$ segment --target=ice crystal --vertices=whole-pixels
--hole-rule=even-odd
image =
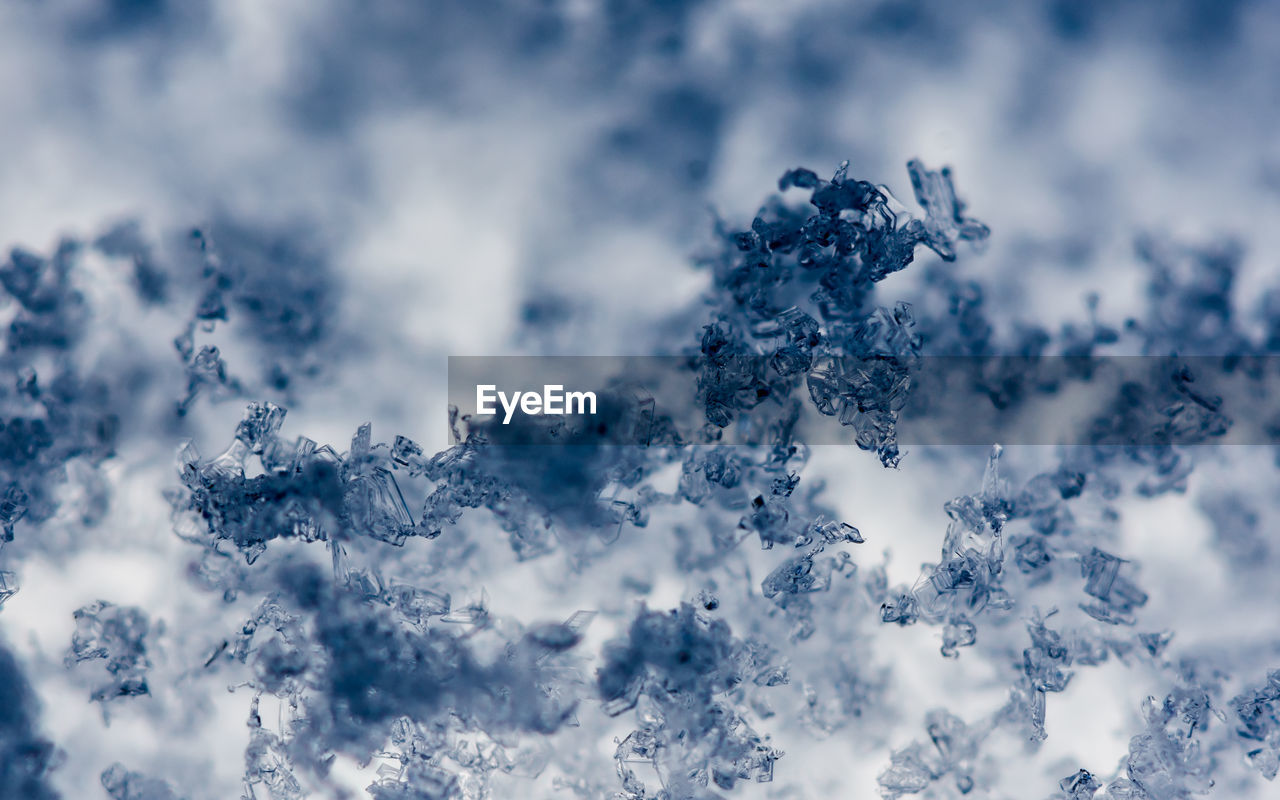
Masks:
[[[110,369],[81,368],[69,354],[81,346],[86,338],[89,312],[78,267],[83,249],[77,241],[66,239],[48,257],[17,248],[0,267],[0,285],[15,308],[6,333],[7,348],[0,360],[0,398],[5,418],[0,433],[0,542],[14,539],[16,526],[25,519],[36,525],[50,517],[56,506],[55,494],[69,474],[68,465],[78,461],[90,467],[113,455],[120,426],[120,412],[117,407],[129,393],[122,379],[110,376]]]
[[[639,727],[619,743],[615,757],[623,784],[622,798],[644,798],[650,796],[629,764],[648,761],[655,767],[668,795],[691,800],[716,797],[716,789],[732,789],[739,780],[772,781],[774,763],[783,754],[768,744],[768,737],[757,733],[749,726],[744,709],[736,707],[729,694],[735,687],[770,671],[766,652],[733,636],[724,620],[703,618],[688,604],[668,613],[643,610],[632,621],[627,637],[608,643],[597,679],[598,690],[609,714],[620,714],[634,706]]]
[[[92,696],[95,701],[106,702],[114,699],[150,694],[146,675],[151,665],[147,655],[147,638],[152,626],[148,616],[139,608],[117,606],[105,601],[100,601],[75,611],[76,628],[66,659],[68,667],[87,661],[105,660],[109,681],[94,690]]]
[[[1250,748],[1247,753],[1248,761],[1268,780],[1274,780],[1280,769],[1280,671],[1271,671],[1265,684],[1249,690],[1231,700],[1238,722],[1237,734],[1249,743]]]
[[[846,161],[827,182],[808,169],[788,171],[779,182],[779,189],[800,188],[809,191],[813,215],[776,197],[753,221],[749,231],[726,234],[733,247],[713,261],[717,318],[703,329],[699,389],[709,423],[723,429],[741,412],[751,412],[763,404],[779,406],[798,389],[794,376],[803,376],[812,402],[822,414],[839,417],[840,424],[853,427],[857,446],[877,452],[886,466],[898,463],[895,421],[906,398],[906,382],[912,358],[919,354],[920,341],[910,330],[914,323],[909,307],[901,303],[892,310],[873,304],[874,285],[913,262],[916,245],[925,244],[945,258],[954,259],[956,241],[982,242],[989,235],[985,226],[964,216],[964,206],[956,199],[949,171],[931,172],[914,160],[909,167],[918,200],[926,211],[925,221],[905,219],[890,196],[869,182],[849,179]]]

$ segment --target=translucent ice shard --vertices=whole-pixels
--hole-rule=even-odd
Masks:
[[[379,466],[367,474],[354,477],[348,483],[344,499],[353,526],[366,535],[394,545],[399,545],[414,532],[414,522],[391,472]]]
[[[15,573],[11,571],[0,570],[0,607],[3,607],[4,603],[18,591],[18,582]]]
[[[954,260],[956,256],[955,243],[961,241],[980,243],[987,239],[990,230],[985,225],[964,215],[965,205],[957,199],[950,169],[945,167],[937,172],[927,170],[919,160],[912,159],[907,165],[916,199],[927,213],[922,225],[925,233],[924,242],[946,261]]]
[[[962,796],[967,795],[974,787],[973,771],[980,744],[986,733],[981,727],[972,728],[957,717],[941,709],[933,709],[926,714],[925,724],[930,743],[917,742],[893,752],[890,765],[878,775],[881,796],[889,800],[894,800],[902,795],[922,793],[935,782],[949,775]]]
[[[276,434],[283,423],[286,410],[269,402],[264,403],[251,403],[245,412],[244,417],[237,427],[236,438],[249,446],[251,452],[260,453]]]
[[[106,702],[114,699],[148,694],[147,673],[151,666],[147,653],[146,640],[152,626],[148,617],[140,608],[116,606],[105,601],[99,601],[75,611],[76,629],[65,660],[68,666],[88,661],[104,660],[109,679],[93,691],[92,697],[95,701]]]
[[[748,725],[744,709],[736,708],[730,690],[769,667],[759,660],[769,653],[734,637],[724,621],[701,618],[691,605],[666,613],[643,610],[632,622],[627,636],[607,644],[603,664],[597,675],[597,686],[606,711],[615,715],[636,706],[639,727],[620,745],[616,756],[625,791],[644,797],[644,785],[625,764],[634,761],[650,761],[664,778],[664,790],[674,798],[710,798],[709,786],[731,790],[739,780],[771,781],[774,762],[782,755]]]

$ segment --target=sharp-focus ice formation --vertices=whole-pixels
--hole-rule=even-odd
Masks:
[[[913,262],[917,245],[925,244],[946,259],[954,259],[957,241],[980,243],[988,237],[988,228],[964,215],[964,205],[956,198],[949,171],[931,172],[914,160],[909,166],[917,198],[927,213],[924,221],[909,218],[888,192],[867,182],[849,179],[846,161],[828,183],[806,169],[789,170],[779,182],[779,189],[807,189],[815,214],[775,197],[753,221],[750,230],[726,235],[733,247],[709,262],[714,274],[716,319],[704,329],[701,344],[703,365],[698,384],[709,424],[723,428],[738,414],[776,403],[801,392],[802,381],[817,410],[854,429],[858,446],[877,452],[886,466],[897,464],[896,417],[906,399],[910,363],[921,351],[909,305],[901,302],[891,309],[875,305],[874,286]],[[854,369],[846,369],[849,356],[860,359]]]

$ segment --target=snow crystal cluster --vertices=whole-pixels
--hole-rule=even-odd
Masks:
[[[1280,333],[1280,292],[1262,292],[1250,306],[1237,282],[1247,251],[1239,241],[1134,233],[1131,260],[1146,277],[1133,302],[1119,310],[1092,294],[1069,321],[1049,323],[1010,299],[1007,269],[987,269],[984,254],[1004,233],[962,200],[963,179],[925,153],[900,175],[858,177],[849,160],[829,172],[787,168],[758,209],[730,208],[697,258],[700,297],[669,296],[654,353],[686,379],[687,396],[605,395],[592,423],[547,442],[522,422],[500,429],[450,408],[446,449],[386,424],[373,388],[350,440],[331,443],[305,424],[309,393],[355,369],[344,269],[313,229],[222,215],[196,228],[155,235],[134,221],[59,242],[46,254],[15,247],[0,266],[6,324],[0,372],[0,619],[76,548],[113,525],[135,463],[120,455],[161,442],[175,465],[145,491],[165,504],[166,580],[187,600],[162,609],[102,595],[61,621],[60,663],[26,663],[19,642],[0,638],[0,798],[51,799],[75,742],[53,737],[40,689],[60,680],[75,686],[78,712],[129,733],[173,719],[201,726],[233,707],[242,800],[367,796],[376,800],[476,800],[512,797],[708,800],[847,796],[808,777],[821,742],[873,766],[881,797],[1131,800],[1264,796],[1280,772],[1280,645],[1272,618],[1238,619],[1276,608],[1276,503],[1266,487],[1195,479],[1232,463],[1229,434],[1255,431],[1270,470],[1280,417],[1261,417]],[[579,155],[598,171],[583,214],[658,219],[704,188],[730,102],[670,66],[697,64],[698,42],[685,41],[705,3],[611,3],[598,28],[583,33],[555,3],[531,5],[497,25],[499,72],[530,61],[545,75],[592,73],[573,88],[607,97],[610,85],[632,86],[635,112]],[[355,16],[353,36],[395,49],[402,34],[427,41],[402,62],[322,57],[287,107],[314,136],[332,136],[381,101],[358,91],[363,82],[397,76],[408,93],[480,44],[439,35],[445,24],[487,26],[487,14],[464,5],[430,22],[383,9]],[[1189,494],[1205,525],[1206,563],[1183,567],[1225,611],[1219,630],[1169,611],[1174,552],[1150,560],[1133,551],[1125,526]],[[895,525],[933,524],[930,560],[904,574],[884,511],[842,503],[844,473],[910,482],[913,458],[940,476],[975,476],[964,492]],[[190,752],[168,769],[108,760],[93,772],[111,800],[192,800],[213,796]],[[1089,397],[1076,440],[1051,448],[987,440],[968,414],[1039,415],[1043,398]],[[1098,760],[1093,743],[1063,722],[1094,684],[1144,688],[1119,702],[1127,747]],[[112,326],[117,303],[174,326],[133,339]],[[1084,36],[1094,13],[1053,3],[1057,33]],[[917,448],[912,434],[930,430],[971,429],[955,447]],[[1218,396],[1206,386],[1205,357],[1249,396]],[[907,714],[923,685],[943,685],[949,702]],[[230,406],[242,414],[211,448],[206,433]],[[531,290],[524,325],[550,328],[536,304],[553,302]],[[129,32],[99,20],[74,35],[109,38]],[[1121,384],[1104,377],[1119,358],[1139,359]],[[816,424],[836,426],[843,446],[812,439]],[[104,269],[130,294],[125,301],[102,291]],[[804,72],[823,74],[820,53],[800,53]],[[891,9],[873,21],[886,36],[896,28]],[[932,380],[944,359],[952,389]],[[642,207],[665,191],[682,200]],[[1036,784],[1016,770],[1034,761]]]

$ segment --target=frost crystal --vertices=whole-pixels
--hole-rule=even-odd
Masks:
[[[716,789],[732,789],[739,780],[772,781],[774,762],[783,755],[768,744],[768,737],[757,734],[749,725],[743,709],[736,706],[730,693],[736,687],[770,671],[765,652],[733,636],[724,621],[703,618],[688,604],[667,613],[642,610],[632,622],[627,637],[608,643],[596,683],[607,712],[616,715],[634,707],[640,726],[619,743],[615,757],[623,784],[622,797],[634,800],[650,796],[629,764],[636,762],[651,762],[669,796],[692,800],[716,797]]]
[[[1280,769],[1280,669],[1268,674],[1266,684],[1250,690],[1232,699],[1231,703],[1239,723],[1237,734],[1249,744],[1247,755],[1250,763],[1268,780],[1274,780]]]
[[[114,699],[150,694],[146,676],[151,666],[147,656],[146,641],[152,626],[148,617],[140,608],[120,607],[104,601],[99,601],[75,611],[76,629],[65,661],[69,667],[86,661],[105,660],[109,681],[92,691],[92,700],[106,702]]]

